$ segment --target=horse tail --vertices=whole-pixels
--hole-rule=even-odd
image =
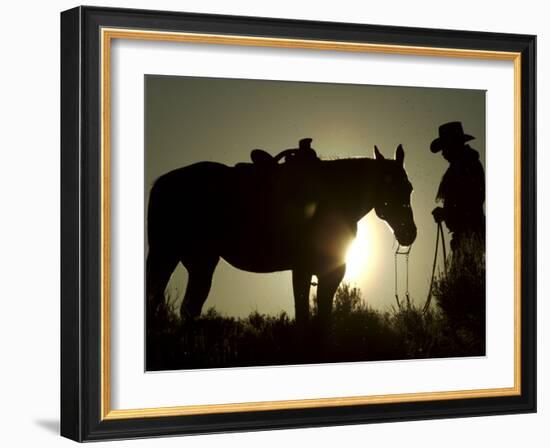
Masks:
[[[161,179],[157,179],[154,183],[150,191],[147,210],[147,235],[149,247],[155,246],[158,243],[159,237],[162,232],[159,225],[163,222],[162,216],[164,212],[162,205],[163,201],[163,189]]]

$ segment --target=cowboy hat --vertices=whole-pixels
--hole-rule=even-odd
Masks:
[[[439,127],[439,137],[432,141],[430,147],[431,153],[436,153],[442,150],[444,146],[450,143],[464,143],[474,139],[476,137],[466,134],[464,134],[461,122],[456,121],[454,122],[449,122],[444,124]]]

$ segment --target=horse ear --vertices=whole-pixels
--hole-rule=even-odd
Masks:
[[[385,159],[383,155],[380,152],[377,146],[375,144],[374,149],[374,153],[376,161],[377,160],[383,160]]]
[[[401,144],[400,143],[396,150],[395,156],[395,160],[401,165],[403,165],[404,161],[404,150]]]

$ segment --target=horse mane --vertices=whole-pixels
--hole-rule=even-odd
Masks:
[[[364,169],[365,167],[369,168],[373,166],[382,167],[390,167],[395,166],[395,159],[377,159],[369,157],[349,157],[347,158],[341,158],[321,159],[322,164],[326,166],[336,167],[344,169],[352,169],[355,167],[359,166]]]
[[[351,158],[323,159],[321,161],[322,171],[330,177],[347,177],[356,174],[363,176],[368,174],[377,178],[380,174],[385,173],[389,170],[394,170],[399,168],[393,159],[377,159],[366,157],[355,157]]]

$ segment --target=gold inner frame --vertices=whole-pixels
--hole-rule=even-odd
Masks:
[[[133,29],[101,28],[101,212],[101,341],[101,419],[117,419],[193,415],[219,413],[309,408],[456,399],[509,396],[521,394],[521,262],[521,57],[521,53],[475,50],[327,41],[204,34],[148,31]],[[110,155],[110,52],[112,39],[120,39],[214,44],[359,52],[407,55],[448,57],[513,61],[514,68],[514,259],[514,387],[450,391],[413,393],[290,400],[162,407],[131,409],[111,409],[110,368]]]

